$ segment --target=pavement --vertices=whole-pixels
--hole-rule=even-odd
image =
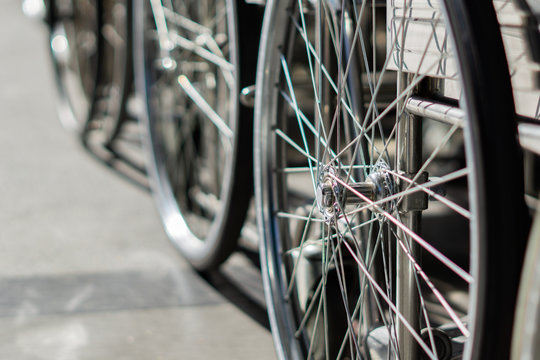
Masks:
[[[0,360],[159,359],[274,359],[275,355],[264,307],[260,274],[250,258],[238,253],[219,272],[203,277],[193,271],[167,241],[144,178],[86,152],[72,134],[63,129],[58,120],[52,71],[48,55],[45,25],[23,16],[20,0],[0,1],[0,122],[2,126],[0,133],[0,322]]]

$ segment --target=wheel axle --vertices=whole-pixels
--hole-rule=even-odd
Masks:
[[[389,167],[385,162],[379,162],[373,167],[373,171],[366,177],[366,181],[353,183],[345,185],[338,175],[336,169],[331,166],[326,167],[321,174],[316,196],[318,207],[326,222],[332,222],[335,216],[341,209],[347,205],[357,205],[368,204],[385,198],[393,194],[394,190],[394,180],[388,171]],[[389,204],[385,203],[377,207],[389,210]]]

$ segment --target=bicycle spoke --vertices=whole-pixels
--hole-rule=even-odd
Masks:
[[[370,273],[362,260],[357,256],[355,252],[346,241],[340,242],[346,247],[350,254],[356,262],[360,269],[366,277],[372,286],[382,298],[394,313],[403,323],[405,327],[409,330],[411,334],[426,353],[429,356],[433,359],[436,359],[434,355],[429,348],[421,338],[419,334],[414,330],[407,320],[398,310],[396,306],[390,299],[386,294],[382,288],[378,285],[376,281]]]
[[[291,80],[286,59],[281,55],[281,62],[284,74],[285,74],[287,84],[293,103],[293,107],[294,107],[299,129],[300,130],[302,139],[306,153],[309,153],[309,147],[307,142],[303,124],[301,117],[298,111],[298,107],[294,90],[291,83]],[[313,171],[310,172],[312,178],[313,190],[316,191],[316,181],[313,175]],[[308,161],[309,168],[312,168],[314,164],[313,161]],[[317,160],[315,164],[318,168],[319,163]]]
[[[193,101],[194,103],[201,111],[216,127],[223,135],[229,139],[233,137],[233,132],[225,122],[213,109],[197,90],[193,85],[189,79],[184,75],[179,75],[178,82],[180,86]]]
[[[234,65],[229,62],[221,56],[218,55],[206,49],[192,41],[177,34],[170,35],[174,43],[178,46],[186,50],[192,51],[200,57],[221,68],[226,72],[230,72],[234,71]]]
[[[372,202],[368,202],[367,204],[362,206],[347,213],[348,216],[365,210],[374,208],[403,197],[409,195],[422,191],[430,195],[437,195],[429,188],[442,185],[448,182],[465,177],[469,174],[469,170],[465,168],[453,172],[437,179],[421,184],[415,184],[415,187],[411,187],[401,192],[398,192],[383,199]],[[464,217],[470,220],[470,212],[456,204],[454,204],[447,200],[444,200],[448,206]],[[388,169],[388,172],[407,182],[412,184],[412,180],[409,179],[405,180],[404,176]]]
[[[402,223],[388,212],[383,210],[380,206],[376,205],[368,198],[364,195],[360,193],[340,179],[334,176],[334,179],[349,190],[375,208],[391,222],[413,239],[416,242],[450,269],[468,283],[474,282],[472,276],[439,251],[430,244],[408,228]]]

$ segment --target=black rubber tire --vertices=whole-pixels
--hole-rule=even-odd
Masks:
[[[446,14],[458,59],[466,101],[462,105],[470,118],[467,160],[474,168],[473,184],[468,195],[478,206],[474,211],[475,224],[470,230],[476,240],[471,268],[474,279],[469,295],[469,309],[474,309],[474,317],[468,324],[471,334],[462,357],[469,359],[505,359],[509,357],[510,342],[516,295],[529,221],[526,207],[523,199],[522,160],[517,140],[515,114],[508,69],[498,25],[491,1],[458,1],[445,1]],[[280,109],[289,105],[275,100],[279,83],[283,75],[268,75],[280,72],[279,67],[284,66],[276,54],[285,53],[294,46],[288,43],[296,31],[295,25],[285,19],[295,12],[297,1],[270,0],[267,5],[263,27],[257,83],[255,118],[255,189],[261,246],[261,264],[268,310],[278,357],[285,359],[306,358],[308,350],[301,337],[295,336],[300,311],[286,292],[291,271],[282,255],[293,250],[285,247],[289,237],[284,219],[277,216],[289,195],[287,184],[276,175],[281,169],[276,169],[286,154],[278,151],[276,143],[290,141],[273,131],[279,126]],[[268,109],[273,102],[278,102],[277,109]]]
[[[102,30],[100,34],[101,49],[98,66],[99,70],[98,89],[96,96],[96,105],[81,134],[83,144],[94,142],[112,149],[115,140],[119,135],[123,125],[128,119],[127,105],[128,99],[133,90],[132,31],[132,1],[100,0],[102,16]]]
[[[475,160],[482,176],[478,193],[479,201],[484,204],[479,223],[482,230],[481,245],[482,260],[479,271],[483,286],[478,292],[478,301],[483,312],[477,320],[478,336],[470,358],[508,358],[510,353],[510,342],[513,325],[513,317],[523,260],[530,224],[530,217],[523,196],[523,156],[517,139],[516,118],[508,66],[495,12],[490,1],[465,2],[447,2],[448,10],[457,39],[458,52],[463,53],[461,68],[467,84],[477,96],[468,100],[470,108],[478,112],[478,121],[473,125],[477,127],[472,133],[473,141],[481,144]],[[504,172],[514,179],[508,184],[499,169],[504,163]],[[469,55],[476,50],[475,58]]]

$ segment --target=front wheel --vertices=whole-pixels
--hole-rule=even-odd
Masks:
[[[492,5],[462,1],[433,2],[411,1],[388,1],[388,8],[378,2],[273,0],[268,3],[264,22],[256,91],[255,156],[257,209],[262,242],[261,259],[266,298],[277,351],[281,358],[348,359],[400,359],[507,358],[516,288],[522,250],[519,229],[526,215],[509,77]]]

